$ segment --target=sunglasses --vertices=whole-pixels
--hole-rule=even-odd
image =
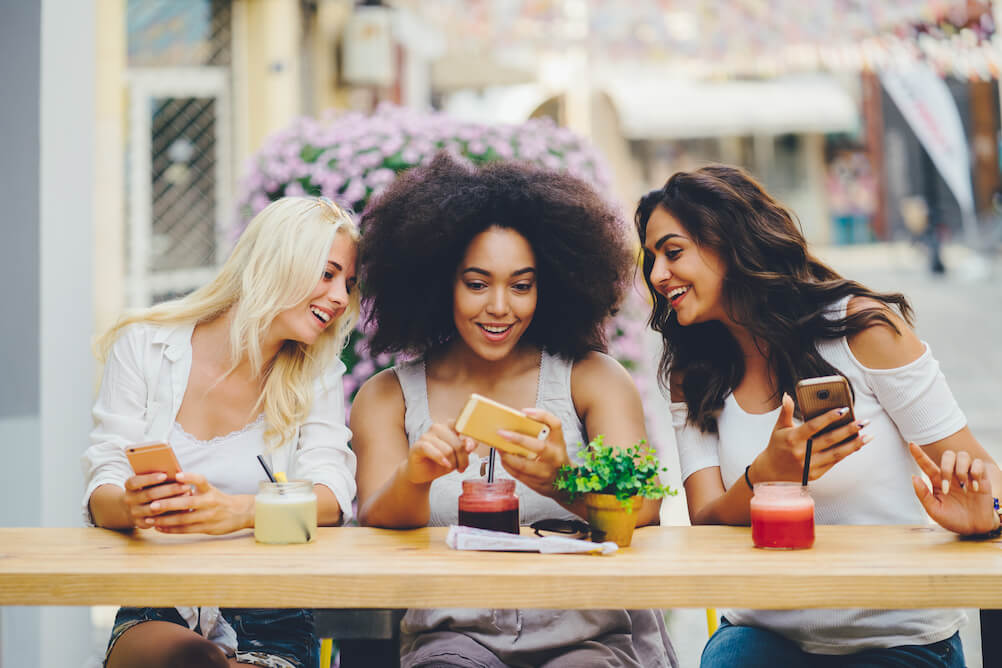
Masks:
[[[569,538],[586,540],[590,538],[594,542],[604,542],[607,533],[595,528],[586,522],[579,520],[557,519],[545,519],[533,522],[530,526],[538,537],[543,537],[549,535],[557,535]]]

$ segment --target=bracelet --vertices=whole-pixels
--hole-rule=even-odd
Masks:
[[[750,463],[746,468],[744,472],[744,478],[747,485],[750,491],[754,492],[754,486],[750,480],[749,475]],[[996,500],[996,508],[998,508],[997,499]]]

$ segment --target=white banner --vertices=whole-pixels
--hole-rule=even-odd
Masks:
[[[963,216],[963,224],[970,241],[976,240],[975,205],[970,170],[970,161],[966,138],[958,109],[946,84],[930,67],[923,63],[917,63],[899,69],[886,71],[880,75],[882,84],[914,132],[958,202]]]

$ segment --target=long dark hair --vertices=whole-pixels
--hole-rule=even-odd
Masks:
[[[694,171],[675,173],[662,188],[650,192],[641,199],[634,220],[642,244],[645,239],[648,220],[655,209],[661,207],[680,222],[698,246],[713,250],[727,266],[722,291],[728,317],[764,344],[764,353],[777,382],[776,397],[785,392],[793,396],[796,383],[803,378],[841,373],[819,355],[817,340],[843,338],[879,323],[900,331],[882,308],[865,309],[840,318],[829,310],[835,302],[848,296],[863,296],[896,306],[907,323],[912,324],[912,309],[901,293],[877,293],[859,283],[846,279],[809,253],[805,240],[791,213],[766,192],[751,176],[739,168],[712,164]],[[654,290],[650,277],[654,258],[645,252],[643,259],[644,277],[654,303],[648,325],[663,336],[663,348],[657,375],[662,388],[668,388],[670,372],[681,372],[683,393],[688,407],[688,421],[706,432],[717,432],[717,418],[727,396],[738,385],[745,372],[743,354],[729,330],[718,320],[681,327],[666,298]]]

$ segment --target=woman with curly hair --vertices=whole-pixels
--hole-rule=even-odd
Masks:
[[[945,528],[966,535],[999,535],[999,518],[992,500],[1000,488],[999,468],[971,433],[929,348],[911,330],[911,309],[904,295],[879,293],[841,276],[811,255],[792,216],[740,168],[710,166],[691,172],[680,172],[642,198],[634,220],[643,248],[643,271],[654,302],[650,325],[664,337],[658,378],[669,391],[681,469],[692,524],[748,525],[754,482],[801,481],[808,439],[813,439],[809,470],[817,521],[824,524],[923,524],[927,513]],[[964,661],[958,630],[965,617],[960,610],[729,610],[704,650],[701,666],[962,666]],[[813,438],[845,413],[842,407],[802,424],[792,394],[799,379],[836,374],[846,377],[853,391],[855,422]],[[932,493],[917,475],[922,470],[932,479]]]
[[[415,359],[375,375],[360,389],[352,408],[353,446],[358,457],[359,518],[363,525],[397,528],[458,524],[457,503],[463,480],[481,477],[487,448],[455,433],[453,422],[472,392],[518,408],[551,428],[545,441],[506,432],[502,434],[531,452],[532,457],[502,453],[498,476],[515,478],[522,525],[544,518],[576,519],[585,513],[581,502],[572,504],[552,487],[557,470],[573,458],[567,451],[601,433],[610,443],[626,446],[646,437],[639,394],[626,371],[603,352],[605,320],[614,312],[630,274],[631,256],[618,217],[587,184],[571,176],[515,164],[494,164],[474,169],[442,154],[428,166],[404,173],[363,213],[359,273],[371,309],[372,351],[411,354]],[[659,666],[676,665],[660,611],[446,610],[409,610],[402,623],[402,666],[478,668],[512,666]],[[646,500],[638,516],[638,525],[657,523],[660,501]]]
[[[360,312],[355,276],[357,229],[350,216],[327,199],[289,197],[271,203],[251,221],[215,279],[182,299],[165,302],[122,319],[98,341],[105,372],[93,413],[92,443],[83,457],[86,490],[82,501],[85,522],[112,529],[149,529],[171,534],[226,534],[254,526],[255,492],[265,476],[256,456],[268,457],[273,470],[312,481],[317,500],[317,524],[334,526],[351,516],[355,485],[355,458],[348,446],[350,435],[344,422],[343,365],[338,357]],[[250,665],[293,668],[315,666],[317,638],[311,610],[219,609],[205,606],[171,608],[121,607],[117,614],[105,658],[108,668],[164,666],[211,666]],[[165,473],[134,474],[125,455],[125,448],[141,441],[169,442],[183,470],[171,481]]]

